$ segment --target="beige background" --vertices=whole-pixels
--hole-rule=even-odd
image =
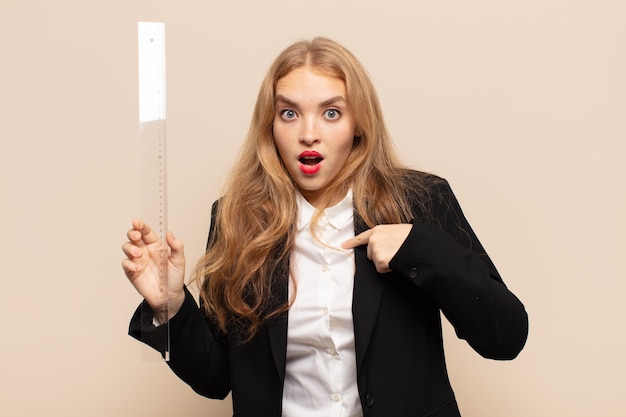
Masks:
[[[350,48],[367,66],[380,94],[389,126],[404,159],[413,166],[447,177],[451,182],[471,222],[510,287],[526,303],[532,327],[526,348],[514,362],[484,361],[445,327],[450,373],[464,417],[626,416],[625,305],[626,279],[626,170],[623,161],[626,151],[626,2],[596,0],[460,1],[256,1],[0,0],[0,165],[2,286],[0,300],[0,414],[7,416],[171,416],[228,416],[231,404],[199,398],[160,362],[144,362],[140,346],[126,335],[127,321],[140,299],[122,275],[120,246],[132,217],[139,215],[138,125],[136,35],[138,20],[167,22],[170,226],[186,243],[189,260],[197,261],[205,242],[209,209],[244,137],[259,83],[274,56],[292,41],[320,34],[335,38]]]

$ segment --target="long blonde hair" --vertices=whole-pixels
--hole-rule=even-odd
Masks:
[[[309,41],[301,41],[290,46],[279,55],[270,68],[261,85],[248,133],[239,158],[234,167],[214,217],[213,232],[207,251],[196,267],[192,279],[200,284],[200,295],[207,313],[225,334],[235,326],[244,331],[244,340],[250,340],[265,321],[286,311],[290,307],[285,297],[276,297],[277,292],[285,291],[288,275],[288,258],[294,244],[294,225],[297,214],[296,185],[285,169],[275,146],[272,129],[275,112],[275,88],[277,81],[295,69],[307,66],[327,75],[340,78],[345,82],[348,102],[355,119],[357,132],[351,152],[341,172],[327,187],[325,198],[317,208],[317,215],[351,187],[356,215],[370,228],[378,224],[408,222],[412,217],[407,190],[408,175],[399,162],[384,123],[379,101],[371,80],[360,62],[347,50],[334,41],[319,37]]]

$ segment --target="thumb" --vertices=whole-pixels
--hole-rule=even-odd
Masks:
[[[354,248],[358,246],[365,245],[369,243],[369,239],[372,233],[373,233],[373,229],[369,229],[352,238],[345,241],[341,245],[343,249],[350,249]]]
[[[184,266],[184,245],[182,241],[176,238],[173,232],[169,231],[166,235],[166,239],[167,243],[170,248],[171,252],[171,257],[173,262],[178,265],[183,264]]]

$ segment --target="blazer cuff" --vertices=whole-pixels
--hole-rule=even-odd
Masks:
[[[455,246],[452,238],[445,235],[447,233],[433,225],[413,220],[413,225],[409,234],[397,252],[391,260],[389,264],[390,269],[398,272],[415,282],[423,280],[422,273],[423,268],[429,261],[423,256],[427,255],[430,246],[436,246],[441,250],[445,251],[451,246]]]
[[[155,325],[154,312],[145,300],[138,306],[130,321],[128,334],[132,337],[160,352],[163,357],[168,349],[169,331],[168,324]],[[178,313],[170,319],[170,322],[175,321],[177,317],[182,316],[181,312],[197,306],[193,297],[186,287],[184,289],[185,295],[185,299]]]

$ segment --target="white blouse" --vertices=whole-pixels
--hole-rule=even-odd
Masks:
[[[291,269],[297,284],[296,298],[289,311],[288,322],[286,371],[283,394],[283,417],[362,417],[362,411],[357,387],[352,302],[355,267],[353,250],[343,250],[340,243],[354,236],[353,207],[352,193],[348,192],[345,198],[338,204],[325,210],[316,227],[316,238],[311,234],[310,221],[315,210],[302,195],[298,194],[298,218],[295,248],[291,256]],[[294,290],[290,279],[289,290],[291,296]]]

